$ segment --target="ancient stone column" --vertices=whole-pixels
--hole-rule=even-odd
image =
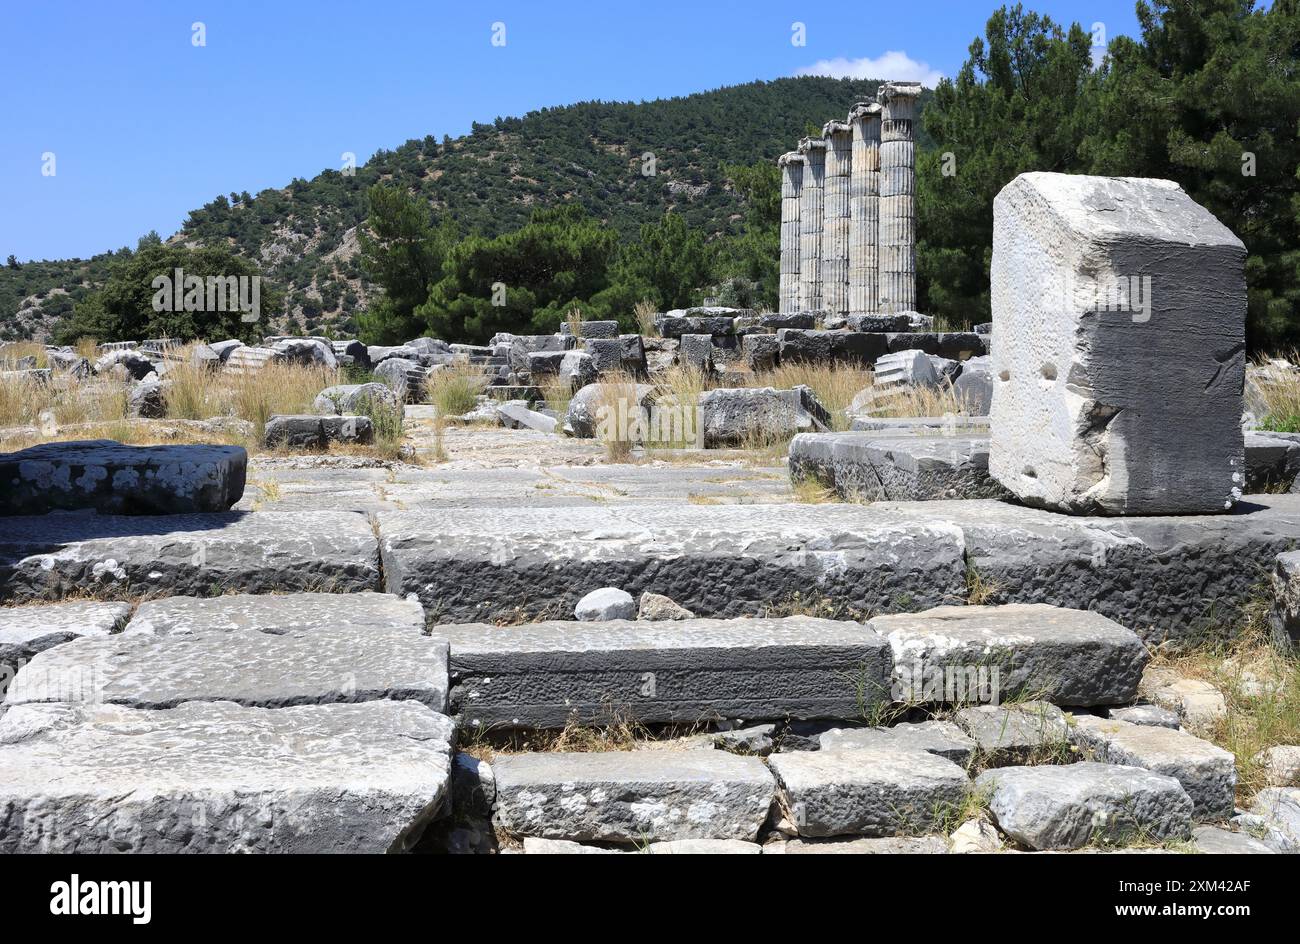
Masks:
[[[800,207],[804,165],[804,157],[796,152],[790,152],[781,156],[778,162],[782,176],[780,242],[779,309],[780,313],[792,313],[800,310],[800,258],[801,252]]]
[[[805,159],[800,204],[800,306],[802,310],[816,311],[823,307],[821,266],[822,236],[824,213],[824,183],[826,143],[822,138],[805,138],[800,141],[798,149]]]
[[[852,159],[852,132],[846,121],[829,121],[823,127],[823,137],[827,144],[824,183],[824,214],[822,236],[821,269],[823,296],[822,308],[832,315],[847,315],[849,307],[848,291],[851,163]]]
[[[876,103],[856,103],[848,115],[852,136],[852,158],[850,192],[849,266],[849,314],[867,314],[879,311],[878,278],[878,236],[880,169],[880,105]]]
[[[1245,246],[1228,228],[1171,181],[1027,172],[1009,183],[995,198],[991,283],[993,321],[990,473],[1024,503],[1070,513],[1122,515],[1205,514],[1229,510],[1245,485],[1245,457],[1241,424],[1245,362]]]
[[[914,310],[916,305],[915,276],[915,157],[914,128],[917,100],[921,92],[920,83],[889,82],[881,86],[878,95],[881,106],[879,229],[879,309],[886,312]]]

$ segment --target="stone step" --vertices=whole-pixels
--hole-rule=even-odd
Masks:
[[[120,597],[191,594],[213,596],[232,591],[263,593],[310,590],[337,593],[379,589],[380,574],[374,533],[365,515],[314,509],[307,512],[230,512],[217,514],[149,516],[67,515],[9,517],[0,531],[0,599],[23,601],[60,598],[70,593],[91,593]]]
[[[63,643],[82,637],[102,637],[121,630],[131,615],[131,605],[124,603],[80,601],[0,608],[0,701],[19,667],[41,652]]]
[[[910,835],[942,828],[962,807],[971,783],[965,771],[952,761],[926,751],[883,748],[841,748],[773,754],[768,763],[778,782],[783,810],[799,836],[815,838],[846,835],[883,836]]]
[[[424,620],[417,603],[374,593],[231,596],[209,599],[186,597],[146,602],[122,635],[79,639],[36,656],[14,677],[5,704],[67,701],[120,704],[130,707],[164,709],[189,701],[229,701],[254,708],[412,698],[442,713],[447,707],[447,642],[424,635]]]
[[[104,705],[19,705],[0,717],[0,804],[8,827],[0,831],[0,853],[237,852],[341,853],[405,851],[445,807],[454,729],[449,719],[416,702],[376,702],[265,709],[222,703],[187,703],[163,712]]]
[[[562,727],[571,721],[600,723],[626,717],[643,723],[862,717],[889,699],[891,662],[886,641],[857,622],[800,617],[721,620],[550,622],[503,627],[481,624],[437,625],[431,632],[450,641],[453,709],[464,723],[479,726]]]
[[[1013,604],[996,606],[946,606],[914,614],[887,615],[873,618],[868,625],[890,642],[894,659],[894,688],[897,701],[953,701],[949,687],[991,687],[991,692],[969,691],[963,700],[973,702],[1010,700],[1029,697],[1069,706],[1119,705],[1134,702],[1149,654],[1138,635],[1098,613],[1039,604]]]
[[[1122,842],[1142,838],[1152,841],[1187,839],[1191,836],[1192,802],[1176,779],[1133,767],[1083,761],[1075,764],[1004,768],[986,771],[976,779],[976,789],[988,794],[990,812],[1002,832],[1035,850],[1074,850],[1097,841]]]
[[[461,622],[566,615],[587,591],[606,586],[665,594],[702,617],[754,616],[790,602],[795,593],[805,602],[831,600],[845,613],[911,612],[968,600],[972,573],[986,589],[988,603],[1037,602],[1098,611],[1153,643],[1187,637],[1236,619],[1254,591],[1242,572],[1266,572],[1278,554],[1300,544],[1300,495],[1257,495],[1230,515],[1127,518],[1069,516],[990,500],[800,505],[604,506],[566,509],[473,507],[377,515],[387,592],[418,595],[432,618]]]
[[[826,483],[843,499],[857,501],[915,501],[1009,497],[1008,491],[988,474],[988,440],[986,436],[886,436],[873,432],[846,432],[842,433],[801,433],[791,441],[789,452],[791,475],[796,480],[812,479]]]
[[[1184,731],[1149,725],[1138,725],[1119,720],[1082,716],[1077,718],[1070,731],[1071,741],[1091,754],[1096,760],[1142,768],[1173,777],[1181,784],[1194,803],[1196,819],[1215,820],[1230,817],[1233,813],[1237,777],[1234,754]]]
[[[497,827],[512,835],[565,840],[634,843],[691,839],[725,839],[754,841],[767,818],[775,792],[774,779],[760,759],[714,750],[648,750],[624,752],[498,754],[492,765],[497,788],[494,821]]]
[[[243,497],[248,453],[238,446],[196,445],[129,446],[108,439],[48,443],[11,453],[0,453],[0,515],[40,515],[52,511],[92,510],[101,514],[177,514],[227,511]]]
[[[567,507],[561,514],[548,509],[475,507],[443,511],[378,514],[386,591],[400,595],[416,593],[431,617],[441,622],[489,621],[526,612],[536,618],[571,613],[580,598],[592,589],[614,585],[636,596],[645,591],[663,594],[702,617],[756,616],[770,605],[826,597],[851,614],[921,608],[965,598],[966,570],[960,530],[947,523],[928,526],[905,524],[868,506],[784,505]]]

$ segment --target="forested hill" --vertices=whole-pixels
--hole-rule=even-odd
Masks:
[[[378,154],[349,176],[335,169],[257,194],[225,194],[191,213],[177,239],[196,245],[228,245],[255,263],[286,292],[286,309],[301,327],[321,329],[340,324],[364,303],[370,291],[358,264],[355,228],[365,217],[367,189],[378,181],[396,179],[425,196],[439,215],[455,220],[463,232],[493,236],[519,228],[535,207],[574,199],[626,238],[670,208],[711,235],[737,232],[742,224],[743,202],[727,178],[726,166],[773,160],[825,119],[843,117],[854,102],[875,97],[877,81],[800,77],[753,83],[641,104],[586,102],[475,125],[470,134],[456,139],[427,137]],[[111,254],[88,260],[30,263],[0,270],[0,337],[44,336],[58,316],[101,281]]]

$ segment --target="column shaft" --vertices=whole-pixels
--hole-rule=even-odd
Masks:
[[[820,310],[823,306],[821,266],[822,236],[824,217],[824,183],[826,144],[822,138],[806,138],[800,141],[799,150],[805,160],[800,200],[800,307],[804,310]]]
[[[915,310],[916,302],[915,247],[915,157],[914,126],[916,114],[916,102],[921,90],[918,83],[887,83],[879,89],[879,99],[883,108],[881,121],[879,223],[879,294],[880,310],[888,312]]]
[[[804,157],[795,151],[782,155],[778,162],[781,169],[782,192],[781,197],[780,242],[779,309],[780,313],[792,313],[800,310],[801,289],[800,274],[801,241],[800,222],[800,208],[804,166]]]
[[[850,199],[852,148],[852,135],[848,123],[840,121],[830,121],[823,128],[823,138],[827,142],[824,184],[824,212],[821,255],[822,307],[831,315],[848,315]]]
[[[849,122],[852,132],[852,160],[850,194],[849,267],[849,314],[865,314],[879,312],[878,269],[878,245],[880,166],[880,105],[876,103],[858,103],[849,113]]]

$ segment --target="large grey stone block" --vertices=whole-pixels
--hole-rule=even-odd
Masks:
[[[984,772],[976,779],[975,789],[988,795],[989,809],[1001,831],[1035,850],[1064,850],[1080,848],[1092,842],[1124,842],[1139,838],[1150,840],[1187,839],[1191,836],[1192,801],[1176,779],[1133,767],[1101,763],[1084,762],[1062,766],[1007,767]]]
[[[883,432],[857,431],[833,433],[801,433],[792,440],[788,457],[794,478],[815,478],[831,486],[842,499],[856,501],[922,501],[952,499],[1001,498],[1010,494],[988,474],[988,438],[968,435],[893,435]]]
[[[125,603],[82,601],[69,601],[61,603],[0,608],[0,701],[18,668],[40,652],[71,640],[87,636],[106,636],[121,629],[131,615],[131,606]]]
[[[963,805],[970,783],[965,771],[950,760],[925,751],[882,748],[838,749],[773,754],[768,762],[779,784],[783,804],[800,837],[823,837],[841,835],[896,836],[932,831]]]
[[[222,703],[188,703],[164,712],[103,705],[28,705],[12,707],[0,719],[0,808],[0,852],[254,852],[343,853],[404,851],[414,844],[430,820],[442,811],[447,790],[454,728],[448,719],[416,702],[379,702],[265,709]]]
[[[331,443],[356,444],[368,444],[374,441],[374,427],[369,416],[359,416],[301,414],[297,415],[276,415],[269,418],[265,425],[263,440],[267,447],[283,446],[291,448],[324,449]]]
[[[923,612],[875,617],[869,625],[889,640],[894,655],[896,688],[925,700],[933,680],[941,693],[948,674],[987,670],[997,698],[1031,697],[1069,706],[1117,705],[1134,701],[1149,654],[1139,636],[1096,612],[1032,604],[1010,604],[998,606],[946,606]]]
[[[495,823],[510,834],[555,839],[635,843],[687,839],[732,839],[753,841],[768,815],[775,790],[773,779],[761,760],[714,750],[500,754],[492,764],[497,788]]]
[[[296,705],[412,699],[440,712],[447,706],[447,642],[403,628],[327,625],[276,632],[203,628],[183,634],[159,636],[138,635],[80,639],[39,654],[19,671],[8,691],[6,703],[85,702],[118,704],[138,708],[169,709],[188,701],[231,702],[251,707],[279,708]]]
[[[231,594],[216,597],[174,596],[140,602],[123,631],[124,635],[164,636],[185,635],[205,630],[248,631],[275,635],[319,628],[400,629],[411,634],[422,633],[425,625],[423,611],[417,602],[386,594],[365,591],[346,594],[320,593]]]
[[[895,516],[868,508],[827,505],[625,506],[564,509],[519,509],[504,517],[492,507],[378,515],[386,590],[401,595],[416,593],[432,617],[444,621],[489,620],[517,612],[521,605],[533,614],[566,615],[589,587],[618,586],[635,596],[645,591],[664,594],[702,617],[730,617],[759,614],[770,604],[788,603],[797,593],[803,601],[827,598],[845,613],[888,612],[925,607],[965,598],[966,570],[960,531],[949,526],[899,525]]]
[[[548,622],[501,627],[484,624],[454,624],[435,627],[433,633],[450,641],[454,709],[466,723],[488,726],[561,727],[570,721],[599,722],[627,716],[643,723],[863,717],[888,699],[891,662],[886,642],[859,623],[798,616],[781,618],[693,619],[666,621]]]
[[[1138,725],[1118,720],[1081,716],[1076,719],[1070,733],[1072,742],[1102,761],[1140,767],[1176,778],[1194,802],[1198,819],[1222,819],[1232,815],[1237,777],[1233,754],[1186,732],[1158,726]]]
[[[259,593],[310,590],[341,592],[377,589],[380,577],[375,535],[367,519],[358,513],[322,511],[304,512],[230,512],[218,514],[149,516],[39,516],[7,518],[0,534],[0,598],[16,600],[55,599],[73,593],[91,592],[111,596],[144,596],[164,594],[218,595],[232,590]]]
[[[981,753],[988,764],[1001,765],[1049,758],[1068,747],[1069,723],[1061,709],[1042,700],[1005,705],[981,705],[963,708],[954,713],[952,721],[978,744]]]
[[[1073,513],[1122,515],[1215,513],[1229,509],[1242,493],[1245,470],[1241,425],[1245,354],[1245,246],[1232,232],[1171,181],[1027,172],[1014,179],[995,197],[992,271],[994,395],[990,468],[994,476],[1025,502]]]
[[[887,335],[878,333],[854,332],[784,328],[778,330],[779,359],[783,363],[809,362],[831,364],[843,364],[869,367],[889,349]]]
[[[363,414],[368,415],[376,409],[385,409],[398,412],[402,409],[401,402],[391,388],[384,383],[371,382],[360,384],[331,386],[324,389],[313,401],[313,412],[324,415],[352,415]]]
[[[965,767],[978,745],[955,724],[945,719],[911,723],[904,722],[888,727],[846,728],[834,728],[819,734],[819,745],[822,750],[881,748],[900,750],[920,750],[938,755]]]
[[[226,511],[243,497],[248,453],[241,447],[204,445],[127,446],[107,439],[43,444],[0,457],[0,515],[37,515],[56,510],[93,510],[101,514],[175,514]]]
[[[825,428],[826,412],[807,387],[780,390],[769,387],[757,388],[719,388],[703,392],[698,400],[705,447],[722,447],[783,440],[802,432]]]

